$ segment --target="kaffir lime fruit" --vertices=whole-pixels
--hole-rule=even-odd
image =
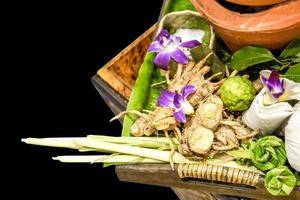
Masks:
[[[224,104],[232,111],[243,111],[249,108],[250,105],[252,101],[255,97],[256,91],[252,83],[252,82],[245,78],[240,76],[235,76],[227,79],[223,84],[220,89],[220,96]]]

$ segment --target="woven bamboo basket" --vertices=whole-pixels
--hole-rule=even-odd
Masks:
[[[259,173],[236,168],[227,167],[215,165],[207,164],[179,164],[177,170],[180,178],[192,178],[208,180],[214,181],[227,182],[227,183],[240,184],[247,185],[255,187],[257,185],[259,178]]]
[[[126,100],[128,100],[138,74],[139,69],[143,61],[144,57],[151,42],[157,27],[156,23],[142,35],[110,61],[99,70],[96,74],[103,80],[120,95]]]

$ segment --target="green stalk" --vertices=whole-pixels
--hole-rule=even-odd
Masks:
[[[83,141],[79,141],[78,144],[84,147],[93,148],[98,150],[102,150],[119,153],[125,154],[134,155],[142,157],[149,158],[166,162],[170,162],[170,151],[164,151],[155,149],[151,149],[138,147],[130,146],[122,144],[117,144],[99,141],[90,140],[87,140]],[[176,151],[172,157],[175,164],[176,163],[190,163],[193,162],[189,160]]]
[[[67,148],[74,149],[78,149],[78,145],[77,145],[73,142],[76,141],[72,138],[67,138],[69,139],[63,138],[65,139],[61,138],[25,138],[27,139],[22,139],[21,141],[27,144],[35,145],[52,147]],[[86,139],[84,138],[76,138],[77,142],[78,141],[81,139]]]
[[[66,163],[107,163],[112,164],[110,163],[126,164],[149,163],[147,164],[154,163],[165,163],[165,162],[153,159],[138,157],[140,156],[126,155],[117,155],[111,154],[113,155],[87,155],[81,156],[77,155],[73,156],[60,156],[54,157],[51,159]]]
[[[137,142],[149,142],[156,143],[160,145],[167,144],[169,144],[169,142],[167,138],[165,137],[125,137],[117,137],[101,135],[88,135],[87,138],[90,139],[98,140],[106,142],[118,143],[123,144],[129,144]],[[178,140],[176,138],[172,138],[173,143],[177,145],[179,144]]]
[[[83,150],[86,149],[102,152],[119,153],[133,155],[153,159],[168,162],[170,157],[171,151],[164,151],[156,149],[143,148],[139,147],[129,146],[125,144],[116,144],[92,139],[84,138],[75,139],[69,140],[66,138],[60,140],[56,138],[55,139],[51,138],[44,138],[40,139],[34,138],[29,138],[25,139],[22,139],[22,142],[29,144],[35,145],[55,147],[59,147]],[[190,161],[176,151],[172,157],[175,163],[190,163]]]
[[[153,84],[160,83],[165,80],[164,76],[162,76],[161,71],[161,69],[155,66],[154,66],[151,79],[151,84],[149,90],[148,99],[144,108],[144,109],[149,110],[153,110],[154,106],[158,105],[157,104],[157,100],[158,98],[161,94],[162,87],[152,87]],[[153,61],[154,63],[154,58]]]
[[[95,151],[95,149],[92,149],[80,147],[76,143],[76,142],[89,139],[90,140],[100,141],[121,144],[126,144],[126,145],[142,147],[149,148],[154,148],[162,150],[171,149],[168,139],[164,137],[115,137],[100,135],[90,135],[86,137],[80,137],[76,138],[72,137],[68,137],[62,138],[64,137],[52,138],[43,138],[39,139],[35,138],[30,138],[24,139],[21,141],[31,144],[37,144],[43,146],[61,147],[65,148],[78,149],[82,152],[91,151]],[[178,145],[178,141],[176,138],[172,138],[173,143],[176,151]]]

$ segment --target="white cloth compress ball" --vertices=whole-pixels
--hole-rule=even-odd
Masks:
[[[300,109],[298,109],[295,105],[295,112],[289,119],[287,124],[284,129],[285,135],[285,146],[289,163],[295,170],[300,171]]]

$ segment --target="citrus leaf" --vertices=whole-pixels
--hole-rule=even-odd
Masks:
[[[284,77],[288,79],[292,80],[296,82],[300,82],[300,63],[298,64],[296,64],[290,67],[288,71],[285,73]]]
[[[287,57],[300,57],[300,38],[298,38],[293,41],[284,49],[280,55],[280,57],[286,58]]]
[[[236,70],[241,71],[251,66],[261,63],[267,62],[273,60],[275,60],[275,58],[271,52],[267,49],[259,47],[249,46],[245,46],[247,47],[244,47],[232,55],[230,63],[231,63],[231,67]]]

